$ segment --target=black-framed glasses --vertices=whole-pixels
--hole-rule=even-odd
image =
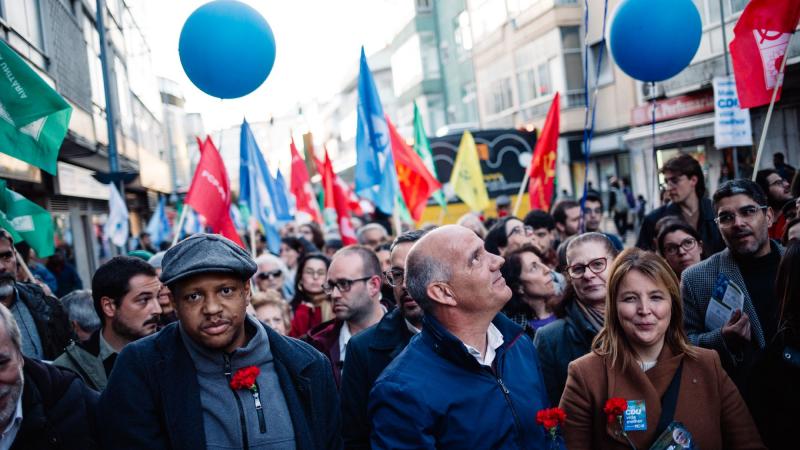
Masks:
[[[401,286],[404,281],[404,269],[392,269],[383,273],[386,278],[389,285],[393,287]]]
[[[673,186],[677,186],[681,181],[683,177],[689,178],[685,175],[681,174],[682,175],[678,175],[667,178],[665,178],[664,183],[661,185],[664,187]]]
[[[777,185],[789,185],[790,183],[786,180],[783,178],[779,176],[779,178],[774,180],[774,181],[768,183],[768,186],[771,187]]]
[[[340,292],[345,293],[350,291],[354,283],[359,282],[366,281],[372,278],[372,276],[369,276],[356,279],[350,279],[328,280],[322,285],[323,289],[326,294],[330,294],[333,292],[334,288],[338,288]]]
[[[524,236],[528,236],[532,235],[534,230],[532,226],[526,225],[522,226],[517,226],[511,229],[512,230],[508,233],[507,238],[511,237],[515,234],[520,233],[524,235]]]
[[[673,256],[673,255],[677,254],[678,250],[681,249],[685,252],[688,252],[696,248],[698,243],[697,240],[692,237],[688,237],[677,244],[664,244],[664,251],[665,255]]]
[[[282,271],[279,269],[278,269],[271,271],[261,272],[256,275],[256,278],[260,280],[275,279],[279,278],[282,274]]]
[[[720,213],[714,220],[719,225],[725,227],[733,225],[737,216],[748,221],[755,217],[758,213],[767,209],[767,206],[748,205],[740,208],[734,212],[730,212],[728,211]]]
[[[607,268],[607,257],[602,257],[590,261],[586,264],[577,264],[567,267],[567,274],[574,279],[582,278],[585,274],[587,268],[596,275],[601,273]]]

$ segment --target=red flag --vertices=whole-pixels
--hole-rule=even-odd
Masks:
[[[292,137],[290,147],[292,159],[291,166],[291,170],[290,193],[295,196],[297,210],[309,214],[315,222],[322,223],[322,219],[311,184],[309,175],[304,161],[300,156],[299,152]]]
[[[529,200],[531,209],[538,209],[549,210],[550,204],[553,197],[555,172],[555,164],[557,157],[557,146],[559,134],[560,110],[560,94],[556,92],[544,124],[543,130],[538,139],[530,166]]]
[[[386,119],[389,130],[393,155],[398,178],[399,185],[403,198],[414,221],[420,220],[428,199],[435,191],[441,188],[441,184],[432,175],[416,152],[412,149],[408,145],[399,134],[387,114]]]
[[[185,203],[189,205],[199,214],[205,217],[207,225],[211,228],[214,233],[218,233],[244,247],[230,216],[230,205],[231,201],[229,183],[226,170],[222,159],[209,136],[206,141],[200,145],[201,151],[201,157],[196,169],[191,185],[185,199]]]
[[[788,47],[790,38],[800,19],[800,3],[796,0],[751,0],[746,6],[734,29],[735,37],[730,44],[730,49],[741,108],[751,108],[770,103],[773,92],[778,83],[779,73],[783,59]],[[779,88],[776,99],[780,99],[781,89]]]
[[[339,230],[344,246],[358,243],[356,236],[355,231],[352,225],[349,212],[348,199],[347,195],[345,191],[346,186],[342,180],[334,173],[331,161],[325,149],[325,157],[322,169],[323,186],[325,193],[325,208],[335,208],[337,214]]]

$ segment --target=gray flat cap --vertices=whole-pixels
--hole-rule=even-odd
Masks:
[[[248,279],[257,271],[257,266],[252,257],[239,246],[221,235],[213,234],[198,233],[192,235],[166,251],[162,261],[162,273],[159,280],[168,285],[185,278],[204,273],[227,273],[238,276],[243,280]]]

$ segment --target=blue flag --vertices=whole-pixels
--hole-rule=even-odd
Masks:
[[[157,247],[162,242],[170,241],[171,228],[165,211],[166,197],[162,196],[159,200],[158,205],[145,230],[150,236],[153,244]]]
[[[263,157],[258,147],[248,123],[244,120],[241,127],[240,136],[240,191],[239,202],[247,206],[252,218],[256,220],[262,227],[267,240],[267,246],[272,253],[278,254],[280,250],[280,235],[275,227],[278,220],[291,220],[291,218],[278,217],[275,203],[273,200],[276,189],[274,182]]]
[[[278,168],[275,181],[276,191],[275,203],[279,205],[279,209],[285,210],[293,219],[296,208],[295,203],[287,188],[287,186],[280,170]]]
[[[392,156],[389,132],[378,93],[362,47],[361,54],[358,90],[359,95],[356,146],[357,161],[355,175],[355,189],[358,195],[371,201],[385,214],[392,214],[394,206],[394,200],[398,190],[398,185],[395,168]]]

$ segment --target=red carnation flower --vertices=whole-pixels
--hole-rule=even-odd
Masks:
[[[566,413],[561,408],[552,408],[540,410],[537,412],[536,419],[537,423],[543,426],[550,434],[554,436],[558,426],[562,426],[565,422],[566,418]]]
[[[230,381],[231,388],[235,390],[244,389],[252,390],[256,389],[256,380],[261,370],[256,366],[249,366],[236,371]]]
[[[618,417],[622,415],[627,409],[627,401],[623,398],[616,397],[608,399],[603,410],[607,417],[608,423],[612,423],[617,421]]]

